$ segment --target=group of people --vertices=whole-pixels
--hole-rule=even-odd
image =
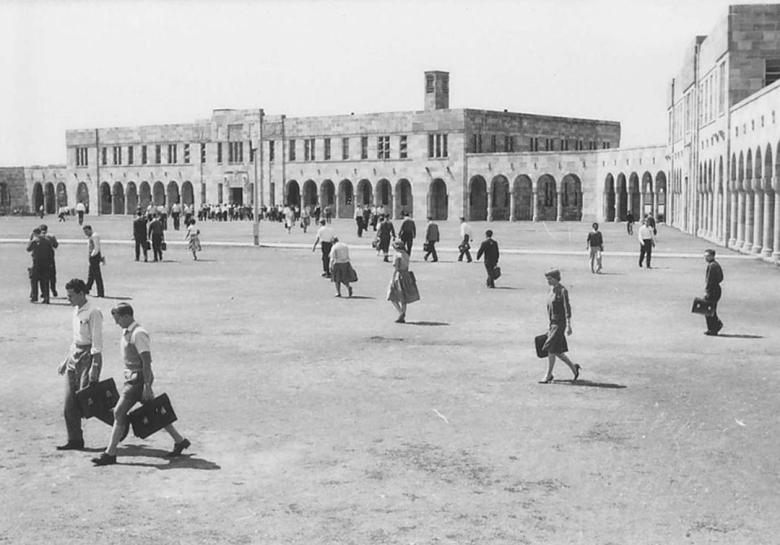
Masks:
[[[153,255],[153,262],[163,262],[163,252],[168,248],[165,239],[165,227],[163,215],[158,213],[150,216],[139,209],[133,222],[133,238],[135,246],[135,261],[139,261],[142,253],[144,262],[148,262],[148,252],[151,248]],[[184,238],[188,245],[188,249],[191,253],[194,260],[198,260],[197,253],[201,251],[200,230],[196,225],[197,221],[190,216],[185,217],[186,232]],[[178,230],[178,220],[175,220],[175,229]]]

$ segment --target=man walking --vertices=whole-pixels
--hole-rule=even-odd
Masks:
[[[404,219],[400,227],[398,235],[400,240],[404,242],[407,253],[410,258],[414,238],[416,238],[416,226],[414,221],[409,216],[409,212],[404,210],[403,215]]]
[[[458,261],[462,261],[465,254],[468,263],[472,263],[472,258],[470,252],[470,243],[473,239],[473,234],[472,229],[468,223],[466,223],[465,218],[461,216],[460,220],[461,224],[460,228],[461,242],[458,248],[459,252]]]
[[[157,214],[148,226],[148,234],[151,239],[153,254],[153,262],[162,262],[163,258],[163,252],[162,248],[164,233],[164,226],[159,214]]]
[[[440,239],[439,230],[438,225],[429,217],[429,222],[426,229],[426,245],[424,259],[427,262],[428,256],[432,255],[432,261],[437,263],[438,258],[435,245]]]
[[[591,271],[594,275],[601,272],[602,268],[603,237],[601,232],[599,232],[599,227],[598,223],[592,223],[592,231],[588,234],[586,244],[589,251],[589,262]]]
[[[69,303],[74,306],[72,321],[73,340],[67,357],[58,367],[58,373],[66,377],[66,389],[64,405],[64,415],[67,432],[67,443],[57,446],[57,450],[80,450],[85,447],[81,425],[81,412],[75,395],[77,391],[99,380],[102,363],[102,352],[103,342],[102,331],[103,317],[99,308],[95,307],[87,297],[87,287],[81,279],[72,279],[65,285]]]
[[[711,316],[705,314],[707,329],[704,335],[716,336],[723,327],[723,323],[720,320],[717,314],[717,304],[720,299],[722,294],[720,284],[724,278],[721,266],[715,259],[715,250],[708,248],[705,252],[705,258],[707,265],[705,276],[705,294],[704,299],[709,302],[713,303],[713,312]]]
[[[88,294],[94,282],[97,287],[97,297],[104,297],[104,287],[101,270],[101,265],[104,261],[101,250],[101,243],[99,235],[93,231],[91,225],[84,225],[83,231],[88,240],[89,262],[89,268],[88,277],[86,285],[86,290]]]
[[[640,244],[639,267],[641,268],[646,255],[646,265],[649,270],[651,267],[651,263],[652,249],[655,244],[653,232],[651,228],[647,224],[647,220],[644,219],[638,231],[638,239]]]
[[[136,218],[133,223],[133,236],[135,243],[135,261],[139,261],[141,251],[143,252],[144,262],[148,262],[148,253],[147,246],[148,242],[147,233],[147,223],[144,215],[139,211]]]
[[[487,230],[485,233],[486,238],[482,243],[477,254],[476,259],[479,260],[483,254],[485,255],[484,264],[487,274],[487,279],[486,284],[488,288],[495,288],[495,269],[498,263],[499,257],[499,252],[498,243],[492,239],[493,234],[492,230]]]
[[[78,222],[80,226],[83,224],[83,220],[86,209],[85,204],[84,206],[83,202],[80,201],[76,204],[75,209],[78,216]]]
[[[317,232],[317,236],[312,248],[312,252],[314,252],[318,243],[320,243],[322,258],[323,277],[330,278],[331,276],[329,268],[330,260],[330,253],[332,245],[332,241],[335,237],[335,233],[333,229],[326,225],[326,219],[320,219],[320,227]]]
[[[635,220],[633,214],[630,210],[627,212],[626,219],[626,224],[627,234],[632,235],[633,233],[633,224]]]
[[[154,378],[151,366],[150,339],[148,332],[135,321],[132,306],[126,303],[119,303],[111,312],[114,321],[122,330],[122,336],[120,340],[120,350],[124,363],[125,383],[114,411],[115,418],[109,443],[105,451],[99,457],[91,459],[94,465],[101,466],[116,464],[116,449],[126,433],[129,424],[127,414],[136,403],[152,401],[154,397],[152,389]],[[191,446],[190,441],[182,436],[173,425],[169,424],[164,428],[175,442],[172,451],[167,454],[168,457],[180,456],[184,450]]]

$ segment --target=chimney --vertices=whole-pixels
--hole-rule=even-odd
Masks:
[[[426,111],[444,109],[449,109],[449,73],[442,71],[425,71],[425,99],[424,108]]]

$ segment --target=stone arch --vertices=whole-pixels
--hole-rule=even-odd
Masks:
[[[170,181],[167,185],[166,198],[166,203],[170,205],[180,203],[180,196],[178,184],[174,181]]]
[[[194,191],[192,183],[190,181],[186,181],[182,183],[181,194],[181,201],[183,205],[190,206],[194,206]]]
[[[125,201],[124,188],[120,182],[115,182],[112,189],[112,213],[117,215],[121,215],[125,213]]]
[[[655,186],[656,204],[655,202],[656,218],[657,222],[666,222],[666,206],[667,192],[668,192],[666,175],[664,171],[657,171],[655,178]]]
[[[385,211],[384,212],[392,218],[393,216],[393,201],[392,184],[386,179],[380,179],[375,186],[375,193],[374,202]]]
[[[138,198],[137,188],[135,183],[131,181],[132,182],[128,182],[126,189],[125,197],[126,205],[126,213],[131,215],[136,213],[139,207]]]
[[[43,187],[40,182],[36,182],[33,186],[33,213],[38,214],[40,209],[44,204],[45,200]]]
[[[154,183],[153,190],[153,204],[156,206],[165,205],[165,187],[163,183],[159,181]]]
[[[469,183],[469,220],[474,221],[482,221],[487,220],[487,187],[486,180],[480,174],[472,177]]]
[[[151,189],[150,184],[145,181],[140,184],[139,191],[139,204],[141,208],[145,211],[152,202]]]
[[[564,221],[581,221],[583,212],[582,207],[583,202],[582,193],[582,182],[576,174],[570,173],[564,176],[561,182],[561,186],[562,214],[561,219]]]
[[[642,218],[641,202],[640,185],[638,174],[633,172],[629,175],[628,188],[629,199],[627,203],[628,210],[631,211],[635,219],[639,219]]]
[[[47,182],[44,187],[44,205],[45,213],[52,214],[56,212],[56,197],[54,185],[52,182]]]
[[[76,203],[80,202],[84,205],[86,213],[89,213],[90,208],[89,189],[85,182],[78,182],[77,188]]]
[[[302,203],[304,208],[309,207],[311,211],[317,206],[318,202],[317,188],[316,184],[313,180],[309,179],[303,183]]]
[[[603,211],[604,221],[610,222],[615,221],[616,211],[615,179],[610,172],[606,177],[604,183],[604,213]]]
[[[763,172],[763,167],[762,154],[761,147],[758,147],[755,152],[755,161],[754,163],[755,169],[753,174],[754,186],[759,188],[762,184]]]
[[[411,185],[408,179],[402,178],[396,184],[395,197],[396,195],[396,204],[395,209],[396,219],[402,219],[404,212],[408,213],[410,217],[413,217],[413,195]]]
[[[617,177],[616,192],[616,213],[617,221],[625,221],[627,216],[627,196],[628,196],[626,179],[624,173],[619,173]]]
[[[369,208],[373,203],[373,192],[370,180],[365,179],[361,179],[358,183],[356,189],[356,198],[357,204],[364,207],[368,206]]]
[[[511,205],[510,198],[509,183],[507,178],[502,175],[496,175],[491,182],[491,207],[490,216],[493,221],[505,221],[510,219],[510,211]]]
[[[446,183],[441,178],[436,178],[429,183],[428,198],[428,208],[427,213],[428,217],[434,220],[441,220],[443,221],[448,219],[448,196]]]
[[[655,198],[654,183],[652,174],[646,171],[642,176],[641,187],[642,204],[640,212],[642,217],[648,214],[654,214],[655,208]]]
[[[99,189],[98,214],[103,215],[108,215],[112,214],[112,200],[111,187],[109,183],[104,181],[100,184]]]
[[[337,217],[342,218],[353,218],[355,210],[354,195],[353,185],[351,181],[347,179],[343,179],[339,184],[338,188]]]
[[[67,191],[67,187],[65,183],[59,182],[56,188],[56,203],[58,208],[63,206],[68,207]]]
[[[525,221],[529,221],[533,219],[533,183],[529,176],[525,175],[518,175],[513,182],[513,192],[515,200],[515,207],[513,220]]]
[[[297,181],[293,179],[286,182],[284,189],[284,205],[289,206],[300,206],[301,202],[301,198],[300,187]]]
[[[557,217],[557,186],[555,178],[549,174],[543,174],[537,181],[537,207],[538,213],[536,221],[556,221]]]
[[[334,184],[331,180],[327,179],[320,184],[319,199],[320,205],[324,214],[325,209],[329,208],[332,214],[335,215],[335,188]]]

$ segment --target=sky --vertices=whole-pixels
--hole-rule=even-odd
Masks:
[[[722,0],[499,0],[287,1],[210,0],[174,1],[0,0],[0,166],[64,164],[66,129],[182,123],[208,118],[214,108],[263,108],[267,114],[297,116],[423,110],[424,70],[450,71],[450,107],[501,110],[621,121],[624,147],[665,143],[667,86],[681,66],[684,53],[698,34],[708,34],[733,2]]]

